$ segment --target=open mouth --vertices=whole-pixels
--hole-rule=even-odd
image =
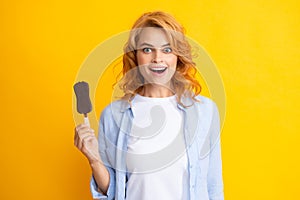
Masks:
[[[150,68],[150,69],[152,72],[160,74],[166,71],[167,67],[157,67],[155,68]]]

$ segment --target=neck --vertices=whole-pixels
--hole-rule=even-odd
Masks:
[[[158,98],[162,98],[167,97],[174,95],[174,94],[170,89],[159,85],[149,84],[148,85],[144,85],[144,87],[142,91],[139,94],[146,97]]]

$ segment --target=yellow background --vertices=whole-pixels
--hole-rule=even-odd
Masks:
[[[300,125],[299,121],[300,77],[299,62],[300,54],[300,2],[289,0],[225,0],[221,1],[201,0],[146,1],[140,0],[125,1],[121,0],[109,1],[1,1],[0,5],[1,35],[0,39],[1,53],[0,65],[1,69],[1,90],[0,173],[0,200],[33,199],[77,200],[91,199],[89,191],[90,170],[86,160],[73,145],[72,87],[81,63],[97,45],[113,35],[129,29],[136,18],[145,11],[162,10],[172,13],[185,27],[188,35],[200,43],[207,51],[217,65],[224,82],[227,102],[225,123],[222,133],[222,146],[225,198],[231,200],[300,199],[299,133]],[[98,114],[102,108],[98,107]]]

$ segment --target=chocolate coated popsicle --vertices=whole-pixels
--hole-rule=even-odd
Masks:
[[[91,101],[89,95],[89,86],[87,82],[81,81],[82,82],[77,82],[74,86],[74,91],[76,96],[77,102],[77,109],[78,113],[83,114],[84,114],[84,120],[85,124],[89,125],[89,122],[87,114],[92,111],[92,106]]]

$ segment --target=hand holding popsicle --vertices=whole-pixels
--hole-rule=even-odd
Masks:
[[[80,114],[84,114],[84,124],[80,124],[76,126],[75,130],[74,143],[77,148],[85,155],[89,162],[92,170],[93,176],[96,181],[98,186],[98,190],[104,194],[106,193],[110,182],[110,177],[107,169],[102,163],[98,149],[98,142],[93,129],[90,128],[89,120],[87,114],[92,111],[92,107],[91,102],[89,96],[89,88],[88,83],[84,82],[79,82],[74,85],[74,90],[76,95],[77,103],[77,110]]]

